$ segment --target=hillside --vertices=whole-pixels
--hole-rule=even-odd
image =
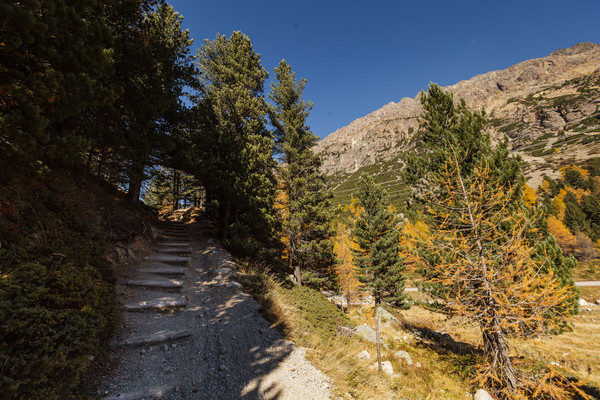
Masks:
[[[580,43],[570,48],[557,50],[546,57],[525,61],[500,71],[492,71],[445,88],[459,98],[464,98],[468,107],[474,109],[485,108],[490,125],[489,129],[494,138],[506,134],[510,137],[513,150],[522,155],[527,164],[526,173],[532,185],[540,185],[542,174],[550,174],[571,159],[585,159],[596,153],[600,130],[600,45],[591,43]],[[419,129],[418,117],[422,111],[418,95],[413,98],[404,98],[396,103],[390,103],[334,132],[318,143],[317,149],[323,152],[325,157],[323,169],[326,174],[335,176],[336,184],[341,183],[359,170],[369,170],[373,173],[379,173],[399,166],[401,155],[414,147]]]

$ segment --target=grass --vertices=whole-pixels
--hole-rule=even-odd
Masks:
[[[336,335],[336,327],[366,324],[374,328],[374,306],[351,309],[344,315],[320,293],[309,288],[295,286],[288,281],[269,272],[263,266],[245,262],[243,266],[243,284],[261,305],[263,314],[291,340],[307,349],[307,356],[312,363],[332,379],[335,395],[341,399],[463,399],[477,390],[473,380],[476,366],[480,359],[482,342],[479,327],[464,318],[451,318],[417,305],[408,310],[399,311],[386,307],[399,321],[382,323],[382,359],[391,361],[395,375],[380,377],[372,367],[376,361],[376,348],[374,344],[354,337],[350,338]],[[559,364],[562,371],[568,376],[584,380],[586,393],[597,394],[600,381],[600,349],[597,345],[597,333],[600,328],[600,307],[593,307],[591,312],[585,310],[570,319],[574,330],[559,335],[530,339],[512,339],[513,343],[532,354],[543,355],[547,361]],[[591,300],[600,299],[600,288],[581,288],[582,297]],[[516,354],[518,364],[534,367],[537,361],[525,353]],[[414,364],[410,366],[393,355],[400,350],[408,351]],[[366,349],[372,357],[367,361],[359,360],[356,355]],[[408,292],[416,300],[428,300],[422,292]],[[452,340],[440,339],[439,333],[449,332]]]
[[[333,188],[333,205],[341,204],[343,206],[350,203],[352,195],[358,182],[358,178],[364,173],[372,175],[376,184],[380,184],[388,193],[390,197],[390,201],[397,209],[402,209],[409,197],[409,187],[400,179],[400,172],[402,169],[401,155],[390,160],[362,167],[358,170],[351,174],[343,175],[338,175],[330,178],[329,182],[329,186]]]
[[[260,302],[263,314],[291,340],[307,349],[307,356],[312,363],[333,380],[335,394],[342,399],[464,399],[466,392],[473,393],[474,389],[463,383],[463,375],[468,368],[470,357],[460,356],[446,352],[439,352],[416,339],[398,323],[382,325],[383,341],[387,347],[383,349],[383,360],[391,360],[396,376],[378,376],[376,370],[370,368],[376,361],[375,345],[355,337],[349,338],[336,335],[337,326],[352,326],[365,323],[373,326],[373,309],[353,309],[345,316],[319,292],[306,287],[298,287],[271,274],[261,266],[245,263],[242,268],[245,273],[242,280],[245,287]],[[393,356],[399,350],[408,351],[416,365],[410,366]],[[359,360],[356,355],[366,349],[372,357],[370,361]]]
[[[600,260],[586,261],[588,262],[580,261],[577,266],[572,272],[573,277],[575,281],[600,280]]]

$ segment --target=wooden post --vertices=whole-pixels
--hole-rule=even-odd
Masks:
[[[382,364],[381,357],[380,336],[380,318],[379,314],[376,318],[376,339],[377,353],[378,371],[380,377],[382,374]]]

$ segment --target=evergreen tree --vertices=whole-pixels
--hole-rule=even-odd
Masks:
[[[525,186],[525,180],[521,167],[521,158],[510,155],[507,138],[498,142],[496,146],[492,146],[489,134],[484,131],[487,122],[484,111],[470,111],[462,98],[456,106],[452,94],[443,90],[437,84],[430,84],[427,93],[421,92],[421,100],[424,110],[420,117],[422,130],[420,138],[422,142],[420,152],[408,155],[404,175],[413,188],[416,201],[425,205],[430,201],[432,182],[427,178],[438,171],[441,166],[445,165],[451,156],[448,152],[449,148],[461,149],[461,173],[468,180],[475,167],[485,161],[495,180],[508,194],[511,200],[505,204],[514,212],[525,210],[533,216],[532,211],[527,208],[522,196]],[[535,227],[527,231],[531,243],[544,242],[544,246],[536,246],[536,251],[545,251],[533,255],[532,259],[545,258],[544,265],[549,266],[555,275],[564,276],[563,284],[572,288],[572,298],[566,300],[566,304],[570,305],[572,314],[578,311],[577,303],[578,293],[572,278],[568,279],[571,274],[572,260],[562,257],[547,256],[561,251],[555,240],[548,240],[545,219],[540,215],[534,223]],[[433,187],[440,199],[444,197],[443,187],[437,188]],[[425,200],[424,193],[428,193],[429,198]]]
[[[405,268],[400,257],[399,232],[394,213],[388,208],[387,195],[385,190],[376,185],[371,176],[363,174],[358,181],[356,195],[361,208],[361,212],[355,222],[353,232],[354,239],[359,248],[354,251],[354,260],[361,272],[359,278],[374,295],[375,303],[388,302],[400,307],[409,308],[408,297],[404,291],[405,278],[403,272]]]
[[[182,171],[170,168],[158,167],[152,174],[152,178],[145,189],[143,197],[144,203],[159,210],[175,210],[190,205],[199,206],[202,198],[202,189],[198,184],[194,176]]]
[[[160,153],[167,148],[170,135],[178,127],[184,106],[181,99],[185,87],[192,82],[195,71],[189,49],[192,43],[188,30],[182,30],[182,16],[175,12],[172,6],[163,3],[146,13],[137,33],[135,41],[122,43],[120,49],[122,53],[122,62],[119,66],[125,70],[124,93],[120,100],[124,110],[123,133],[124,142],[123,155],[127,161],[128,187],[128,196],[130,201],[136,201],[139,197],[141,185],[145,177],[144,173],[147,166],[158,163],[165,155]]]
[[[600,237],[600,201],[597,196],[590,195],[586,195],[582,197],[581,207],[586,216],[586,218],[589,222],[590,228],[590,238],[593,240],[598,240]]]
[[[278,170],[281,190],[285,192],[284,197],[287,201],[285,207],[285,217],[282,222],[282,232],[286,239],[286,250],[288,265],[293,272],[298,285],[302,285],[303,279],[312,286],[321,287],[326,284],[331,285],[334,275],[335,256],[333,252],[332,227],[333,212],[330,201],[331,194],[326,188],[324,176],[320,171],[321,159],[312,149],[318,139],[305,124],[313,103],[301,99],[306,80],[302,79],[297,82],[294,72],[284,59],[275,70],[275,80],[272,84],[269,98],[273,103],[270,113],[270,120],[275,129],[275,134],[277,151],[281,156],[282,162]]]
[[[590,230],[589,223],[586,219],[586,215],[578,204],[577,197],[569,190],[564,198],[565,207],[564,222],[571,232],[575,234],[578,232],[583,232],[589,234]]]
[[[76,165],[80,160],[80,154],[87,146],[84,115],[91,109],[113,103],[118,93],[102,78],[111,72],[112,65],[111,48],[113,40],[109,19],[112,10],[125,8],[123,1],[113,0],[102,2],[91,0],[50,0],[46,1],[12,1],[0,3],[0,83],[0,170],[8,175],[17,168],[26,171],[38,170],[49,163],[59,163],[65,165]]]
[[[206,185],[208,201],[217,203],[219,224],[224,238],[238,251],[249,252],[257,250],[257,246],[252,244],[252,240],[268,247],[274,246],[276,218],[273,206],[275,194],[274,160],[272,156],[273,144],[272,134],[266,128],[267,107],[263,94],[263,86],[268,74],[261,65],[259,54],[255,52],[249,38],[241,32],[234,32],[230,38],[218,34],[212,42],[207,40],[198,52],[199,80],[204,92],[204,97],[198,107],[205,112],[210,123],[203,126],[204,130],[198,131],[194,140],[202,155],[201,180]]]

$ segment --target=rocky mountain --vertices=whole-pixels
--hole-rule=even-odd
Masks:
[[[455,98],[463,97],[470,108],[475,109],[485,108],[489,122],[489,130],[495,138],[507,133],[510,138],[513,151],[520,153],[526,161],[526,172],[532,185],[539,185],[544,174],[553,174],[561,165],[600,153],[600,45],[592,43],[581,43],[569,48],[555,51],[546,57],[525,61],[503,70],[489,72],[444,88],[454,93]],[[397,103],[390,103],[334,132],[318,143],[317,149],[325,154],[324,171],[329,175],[348,176],[368,167],[401,159],[401,154],[414,147],[414,138],[419,130],[418,117],[422,110],[418,95],[414,98],[404,98]]]

